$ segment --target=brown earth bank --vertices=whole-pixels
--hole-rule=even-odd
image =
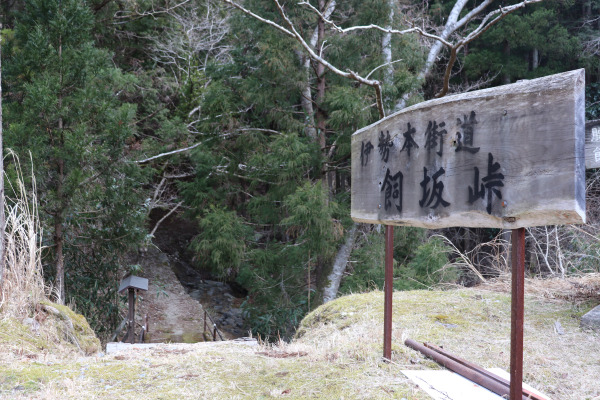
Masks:
[[[183,266],[179,266],[180,274],[188,279],[184,288],[172,265],[179,262],[174,255],[169,256],[153,245],[139,260],[142,270],[139,274],[149,280],[148,291],[138,294],[136,317],[141,325],[147,315],[149,328],[145,342],[192,343],[212,339],[214,331],[213,327],[215,323],[220,334],[217,338],[231,339],[246,336],[240,305],[243,300],[235,297],[232,291],[226,283],[200,279],[192,270],[182,275]],[[208,317],[205,325],[205,311]]]

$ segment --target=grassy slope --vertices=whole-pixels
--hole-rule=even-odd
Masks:
[[[396,292],[394,298],[393,363],[381,363],[383,295],[379,292],[343,297],[317,309],[305,319],[294,343],[255,348],[227,343],[189,345],[183,349],[162,348],[124,352],[114,356],[60,358],[55,355],[28,357],[17,352],[0,355],[0,398],[34,398],[169,399],[192,398],[221,399],[319,398],[324,399],[429,399],[426,395],[405,379],[399,370],[440,367],[401,344],[405,338],[433,342],[462,357],[486,367],[500,367],[509,370],[510,295],[478,289],[460,289],[448,291],[428,291]],[[568,399],[576,400],[600,398],[600,334],[579,329],[579,317],[592,306],[575,307],[570,303],[528,297],[526,307],[524,380],[557,400]],[[554,323],[559,320],[566,334],[560,336],[555,332]]]

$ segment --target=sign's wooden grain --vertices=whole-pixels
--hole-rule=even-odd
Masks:
[[[352,136],[352,198],[351,217],[359,222],[439,228],[452,226],[514,228],[540,225],[585,223],[585,163],[584,70],[578,70],[528,81],[429,101],[413,106],[358,131]]]
[[[594,120],[592,121],[587,121],[585,131],[585,161],[586,169],[600,168],[600,120]]]

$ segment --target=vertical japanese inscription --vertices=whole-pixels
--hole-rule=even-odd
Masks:
[[[425,134],[426,140],[425,144],[425,148],[429,151],[436,148],[438,144],[438,138],[439,140],[439,151],[436,152],[437,155],[441,157],[443,153],[443,135],[447,133],[446,129],[441,129],[445,127],[445,122],[442,122],[438,125],[436,121],[429,121]],[[438,130],[439,127],[441,130]]]
[[[384,191],[384,208],[386,211],[390,209],[393,203],[398,212],[402,212],[403,188],[403,175],[401,171],[400,171],[394,175],[390,174],[390,169],[388,168],[380,191]]]
[[[361,155],[360,153],[361,166],[366,166],[368,162],[370,152],[374,147],[369,140],[366,144],[363,140],[361,143]]]
[[[501,172],[501,166],[494,158],[492,153],[488,153],[487,162],[487,172],[484,177],[480,177],[481,170],[478,166],[473,167],[473,183],[467,187],[467,203],[472,205],[479,200],[483,200],[488,214],[492,213],[494,198],[502,199],[502,191],[504,176]],[[445,122],[438,119],[428,120],[423,136],[416,136],[417,128],[409,122],[406,123],[406,129],[403,133],[403,144],[399,153],[406,151],[407,157],[411,157],[411,150],[419,148],[418,140],[422,137],[422,144],[429,154],[433,152],[440,157],[444,156],[443,150],[444,138],[448,133]],[[444,198],[444,177],[446,170],[442,167],[428,171],[428,167],[421,164],[423,171],[423,177],[419,184],[421,188],[421,196],[418,205],[422,208],[438,209],[440,205],[445,208],[452,204]],[[390,168],[386,168],[385,176],[380,184],[380,192],[383,198],[383,207],[386,212],[403,212],[403,192],[404,174],[400,169],[393,173]],[[475,110],[457,119],[457,139],[455,152],[444,157],[451,157],[456,152],[465,152],[474,155],[480,151],[480,147],[475,147],[475,128],[478,122]],[[390,132],[381,130],[376,138],[378,139],[378,150],[382,163],[388,163],[390,159],[390,150],[394,145]],[[361,142],[360,156],[361,166],[368,166],[369,157],[374,147],[370,140],[365,140]],[[600,131],[596,138],[600,142]],[[423,159],[418,156],[417,161]]]
[[[492,198],[494,193],[499,199],[502,199],[502,193],[498,188],[504,186],[503,179],[504,181],[504,175],[499,171],[501,167],[499,163],[493,161],[493,154],[488,153],[487,175],[482,179],[482,183],[479,183],[479,169],[474,166],[474,187],[469,186],[468,191],[468,200],[471,205],[478,199],[484,199],[487,193],[487,204],[486,211],[491,215],[492,207]]]
[[[444,207],[448,207],[451,204],[442,198],[444,186],[443,182],[438,182],[438,177],[439,179],[446,171],[442,168],[435,172],[431,178],[428,175],[426,166],[423,168],[424,174],[423,172],[424,177],[420,184],[422,188],[422,198],[419,202],[420,207],[430,207],[434,209],[438,207],[441,203]],[[429,181],[433,181],[431,191],[429,188]],[[436,202],[432,205],[431,205],[434,201]]]
[[[392,141],[388,130],[386,135],[385,136],[382,130],[379,137],[378,149],[379,147],[379,153],[381,156],[382,161],[387,163],[389,158],[389,151],[390,149],[393,145],[393,141]]]
[[[411,126],[410,122],[408,123],[407,124],[407,130],[403,133],[404,141],[403,147],[401,148],[400,152],[404,151],[406,148],[408,155],[408,157],[410,157],[410,153],[412,148],[414,147],[419,148],[418,144],[414,140],[413,136],[416,132],[415,128]]]
[[[478,147],[473,147],[474,137],[474,125],[479,123],[476,119],[476,113],[473,111],[471,111],[470,116],[463,115],[463,120],[457,117],[457,123],[462,133],[460,132],[457,133],[457,143],[456,152],[462,151],[466,151],[472,154],[476,153],[481,149]]]
[[[600,127],[593,127],[591,131],[591,142],[594,143],[600,143]],[[600,146],[599,148],[598,146],[594,148],[594,161],[596,162],[600,162]]]

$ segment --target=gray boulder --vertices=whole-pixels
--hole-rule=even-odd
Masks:
[[[588,328],[598,330],[600,330],[600,304],[584,315],[581,320],[581,324],[582,328]]]

